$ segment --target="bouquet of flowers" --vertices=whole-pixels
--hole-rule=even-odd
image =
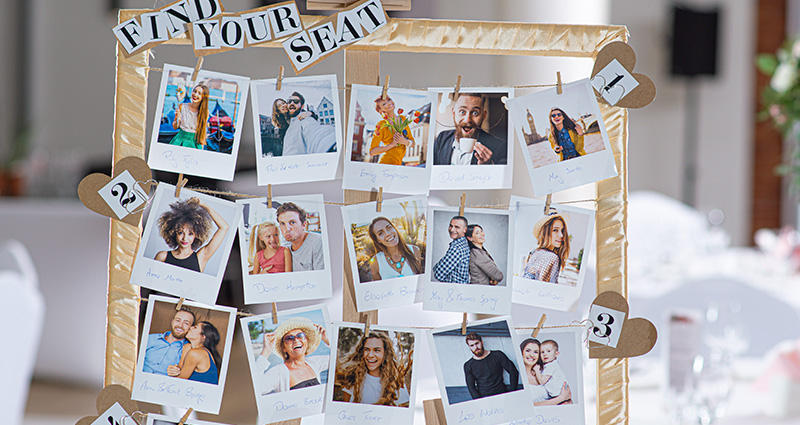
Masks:
[[[393,133],[399,133],[403,134],[403,131],[411,122],[418,123],[420,122],[420,111],[414,111],[413,118],[409,117],[404,117],[400,114],[403,114],[404,110],[402,108],[397,110],[398,114],[394,118],[390,119],[384,115],[384,120],[381,125],[376,126],[376,130],[378,130],[382,127],[391,129]]]
[[[787,162],[779,167],[777,171],[782,174],[790,174],[795,189],[800,189],[800,130],[800,85],[800,39],[795,40],[789,40],[774,54],[761,54],[757,56],[757,68],[770,77],[770,83],[761,92],[764,109],[759,114],[759,118],[771,120],[776,127],[781,130],[786,138],[793,137],[794,145],[790,156]]]

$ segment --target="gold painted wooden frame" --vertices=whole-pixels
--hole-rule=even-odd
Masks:
[[[392,19],[389,24],[366,39],[347,48],[349,52],[411,52],[533,56],[594,57],[604,45],[614,41],[628,41],[627,29],[622,26],[597,26],[412,19]],[[131,389],[134,373],[138,340],[139,288],[129,283],[131,270],[142,227],[129,225],[112,219],[110,235],[109,278],[107,312],[105,385],[119,384]],[[627,298],[627,138],[628,110],[600,103],[600,107],[620,175],[597,183],[597,292],[616,291]],[[116,78],[113,165],[126,156],[145,157],[148,61],[148,51],[126,58],[118,45],[116,59]],[[628,388],[629,380],[627,359],[599,359],[598,363],[597,413],[598,425],[628,424]],[[119,23],[145,11],[140,10],[120,10]],[[325,17],[303,16],[304,25],[312,25]],[[190,44],[185,37],[170,40],[168,44]],[[278,42],[269,42],[262,47],[282,47]]]

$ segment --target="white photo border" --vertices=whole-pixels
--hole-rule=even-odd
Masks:
[[[150,295],[148,302],[134,377],[131,399],[140,401],[183,408],[191,407],[196,411],[214,414],[219,413],[227,375],[236,319],[237,310],[232,307],[202,304],[186,300],[183,305],[190,308],[195,307],[227,313],[228,317],[228,324],[222,361],[222,365],[218,365],[219,379],[216,385],[207,383],[185,380],[179,378],[143,372],[146,349],[154,308],[156,301],[177,305],[178,299],[156,295]]]
[[[186,147],[167,145],[158,142],[159,122],[162,115],[169,73],[175,71],[187,73],[191,76],[194,72],[193,68],[164,64],[162,74],[148,157],[148,164],[151,169],[205,177],[228,181],[233,181],[235,171],[249,89],[249,77],[220,73],[201,69],[198,73],[197,77],[193,84],[206,78],[216,78],[234,81],[242,91],[242,98],[234,118],[235,128],[232,150],[230,154],[215,153]]]

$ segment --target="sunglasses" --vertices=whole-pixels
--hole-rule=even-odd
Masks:
[[[289,104],[301,104],[301,101],[298,99],[288,99],[287,102]]]
[[[558,112],[556,113],[550,114],[551,118],[562,117],[563,115],[562,113]]]
[[[297,339],[302,339],[304,340],[308,338],[304,332],[301,332],[295,335],[287,335],[283,338],[283,342],[285,343],[289,343],[293,342]]]

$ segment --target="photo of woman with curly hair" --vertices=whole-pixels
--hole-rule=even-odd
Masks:
[[[175,202],[169,205],[169,210],[162,213],[157,222],[159,234],[164,240],[170,249],[158,252],[154,260],[199,272],[203,272],[209,260],[220,247],[227,234],[229,227],[228,223],[215,211],[199,198],[193,197],[187,200]],[[217,229],[211,236],[212,223],[216,225]]]
[[[362,329],[344,327],[339,329],[338,354],[336,364],[333,401],[390,406],[408,407],[410,399],[410,388],[414,335],[403,332],[392,332],[395,336],[396,342],[391,339],[389,331],[372,329],[366,336]]]

